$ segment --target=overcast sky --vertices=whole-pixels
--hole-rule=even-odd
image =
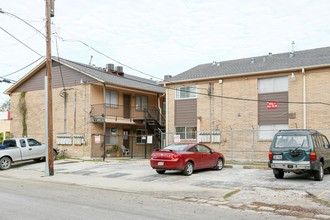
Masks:
[[[266,55],[270,52],[279,53],[291,51],[291,42],[295,41],[295,51],[330,46],[330,12],[330,1],[326,0],[92,0],[55,0],[55,16],[52,20],[52,55],[79,62],[88,64],[93,55],[92,64],[105,68],[105,63],[113,63],[117,66],[124,66],[124,72],[132,75],[159,80],[163,79],[164,75],[176,75],[197,65],[212,62]],[[30,71],[37,63],[17,73],[6,76],[30,64],[46,54],[46,45],[45,38],[35,30],[21,20],[7,14],[0,14],[0,45],[1,49],[0,58],[0,76],[13,80],[18,80]],[[4,11],[19,17],[33,26],[41,32],[45,34],[45,0],[0,0],[0,7]],[[0,93],[4,92],[10,84],[0,82]],[[0,95],[0,103],[4,102],[9,97]],[[89,46],[71,40],[80,40]],[[128,67],[139,70],[135,71]],[[20,43],[17,39],[27,45]]]

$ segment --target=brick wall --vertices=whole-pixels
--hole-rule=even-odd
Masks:
[[[210,83],[214,87],[213,91],[214,97],[198,94],[197,99],[197,116],[199,121],[196,122],[198,131],[203,130],[208,131],[218,129],[221,131],[244,130],[258,131],[258,106],[256,101],[239,100],[225,98],[230,97],[242,99],[247,99],[258,100],[258,78],[268,78],[273,77],[288,76],[288,88],[289,102],[297,102],[295,103],[289,103],[289,128],[303,128],[304,122],[303,87],[304,83],[303,78],[303,73],[298,71],[294,72],[296,76],[296,80],[291,80],[291,71],[272,74],[266,74],[246,77],[226,78],[222,79],[222,84],[219,80],[207,81],[202,81],[194,84],[199,88],[197,92],[206,94]],[[305,70],[306,94],[306,102],[322,102],[327,104],[306,104],[306,127],[311,128],[325,130],[322,132],[330,138],[330,68],[324,68],[323,69]],[[270,141],[259,141],[258,136],[256,131],[254,142],[246,142],[250,144],[253,143],[254,146],[250,146],[254,155],[248,155],[247,151],[243,154],[239,153],[239,149],[241,149],[245,142],[239,136],[232,136],[230,132],[223,132],[222,137],[222,142],[219,144],[209,144],[217,150],[229,152],[230,156],[235,155],[235,159],[242,159],[251,158],[264,160],[269,147]],[[174,114],[174,109],[175,87],[180,85],[170,85],[171,89],[167,89],[167,133],[175,133]],[[232,146],[235,142],[240,146]],[[181,85],[188,86],[189,82]]]

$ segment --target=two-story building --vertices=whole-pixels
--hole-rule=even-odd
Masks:
[[[300,51],[293,51],[277,54],[270,53],[262,56],[201,64],[173,77],[167,75],[162,83],[166,87],[167,119],[166,117],[167,143],[178,141],[178,134],[181,141],[198,141],[207,143],[224,153],[228,160],[267,160],[267,152],[274,133],[280,129],[297,128],[310,128],[317,129],[324,133],[330,138],[330,47]]]
[[[124,73],[123,67],[110,64],[105,65],[105,69],[60,58],[52,58],[52,85],[53,121],[51,122],[53,127],[54,141],[62,152],[69,156],[86,157],[105,157],[106,150],[118,145],[121,151],[125,149],[132,156],[149,156],[153,149],[160,146],[160,132],[165,130],[165,112],[163,108],[165,100],[165,89],[154,81]],[[13,85],[5,93],[11,97],[11,134],[16,137],[23,136],[29,136],[45,142],[45,116],[47,109],[45,105],[45,88],[46,62],[45,60]]]

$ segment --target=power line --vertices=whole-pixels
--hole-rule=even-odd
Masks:
[[[20,69],[13,72],[5,75],[1,77],[0,75],[0,79],[1,78],[9,76],[21,71],[32,65],[37,62],[41,59],[45,57],[41,57],[39,58],[33,62],[21,68]]]
[[[107,58],[115,62],[132,70],[138,72],[142,74],[156,79],[163,80],[163,79],[154,76],[146,73],[130,66],[123,63],[115,59],[110,57],[102,52],[98,50],[84,42],[79,40],[64,40],[63,38],[59,37],[63,42],[78,42],[91,49]]]
[[[210,95],[207,93],[203,93],[190,91],[186,91],[184,92],[195,94],[203,95],[213,97],[221,98],[225,99],[242,101],[257,102],[270,102],[275,100],[262,100],[258,99],[242,98],[226,96],[216,95],[212,94]],[[288,104],[298,104],[319,105],[326,105],[330,106],[330,103],[320,102],[306,102],[288,101],[277,101],[277,103]],[[173,90],[177,91],[177,89],[175,88],[165,87],[171,90]]]
[[[59,66],[61,78],[64,91],[65,91],[65,87],[63,75],[61,66],[61,62],[59,62]],[[55,35],[56,48],[58,60],[60,61],[60,59],[58,47],[57,37]]]
[[[1,29],[6,33],[22,44],[29,49],[40,56],[44,56],[42,55],[30,47],[20,40],[10,33],[1,27],[0,28]]]
[[[119,61],[110,57],[102,52],[98,50],[84,42],[79,40],[65,40],[58,34],[54,37],[57,37],[63,41],[64,42],[78,42],[91,49],[98,53],[115,62],[132,70],[153,78],[163,80],[163,79],[154,76],[143,72]],[[268,102],[271,100],[260,100],[256,99],[240,98],[236,97],[222,96],[196,92],[194,92],[186,91],[189,93],[194,93],[207,96],[211,96],[221,98],[233,100],[243,101],[264,102]],[[0,13],[7,14],[19,19],[34,29],[39,33],[46,38],[46,36],[33,26],[29,24],[29,23],[17,16],[13,14],[6,12],[2,11],[2,9],[0,9]],[[330,103],[318,102],[288,102],[278,101],[278,103],[295,104],[313,104],[330,105]],[[31,48],[15,37],[1,27],[0,26],[1,29],[21,43],[42,57],[44,57],[43,56]],[[151,85],[157,87],[162,87],[155,84],[145,82],[128,78],[125,79],[138,82],[145,84]],[[56,42],[57,54],[59,58],[58,50],[57,39]],[[167,87],[167,88],[172,90],[176,90],[175,88],[171,88]],[[64,81],[63,83],[63,88],[64,86]],[[62,80],[63,82],[63,78],[62,76]]]
[[[138,72],[142,74],[153,78],[162,80],[162,79],[146,73],[123,63],[117,60],[112,58],[98,50],[84,42],[79,40],[64,40],[58,33],[57,37],[61,39],[64,43],[65,41],[70,42],[78,42],[82,44],[100,54],[115,62],[132,70]],[[22,21],[29,26],[35,30],[39,33],[44,37],[46,38],[46,36],[36,28],[32,25],[27,22],[23,19],[11,13],[3,11],[4,10],[0,9],[0,13],[6,14],[14,17]],[[22,42],[10,34],[13,37],[17,40],[22,43]],[[30,49],[34,51],[35,52],[32,48],[28,47]],[[58,30],[57,27],[56,29]],[[9,34],[8,31],[7,33]],[[39,55],[41,56],[40,53]]]
[[[190,93],[194,93],[207,96],[211,96],[220,98],[233,100],[244,101],[263,102],[269,102],[272,100],[262,100],[254,99],[242,98],[226,96],[214,95],[206,93],[192,92],[187,91]],[[122,65],[127,67],[128,66],[111,58],[105,54],[97,50],[83,42],[79,40],[64,40],[62,37],[61,39],[62,41],[75,42],[79,42],[88,47],[99,53],[104,56]],[[330,107],[330,103],[318,102],[288,102],[278,101],[278,103],[295,104],[314,104],[329,105]],[[154,84],[141,81],[128,78],[126,78],[126,79],[149,85],[156,86],[157,88],[157,85]],[[176,88],[165,87],[171,90],[175,90],[176,92]],[[136,71],[140,72],[142,71],[136,70],[131,68],[131,69]],[[155,77],[148,74],[144,74],[152,77]],[[158,86],[160,87],[162,87],[163,86]]]
[[[35,30],[45,38],[46,38],[46,36],[36,28],[23,19],[16,15],[8,12],[3,11],[0,7],[0,13],[10,16],[14,17],[20,20]]]

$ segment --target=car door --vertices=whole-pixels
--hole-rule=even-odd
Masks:
[[[22,160],[26,160],[30,159],[30,151],[28,146],[25,140],[26,139],[19,139],[18,141],[20,145],[21,154]]]
[[[209,148],[203,145],[198,145],[197,148],[200,154],[200,162],[201,168],[206,168],[210,167],[210,157],[211,153]]]
[[[39,142],[34,139],[30,138],[28,138],[27,140],[26,138],[28,150],[28,155],[29,159],[33,159],[38,158],[45,157],[45,146],[43,145]]]
[[[202,153],[198,151],[198,145],[191,147],[188,151],[189,153],[186,158],[186,160],[188,160],[192,159],[194,162],[194,169],[201,169],[203,166],[202,162],[203,160],[203,155]]]

